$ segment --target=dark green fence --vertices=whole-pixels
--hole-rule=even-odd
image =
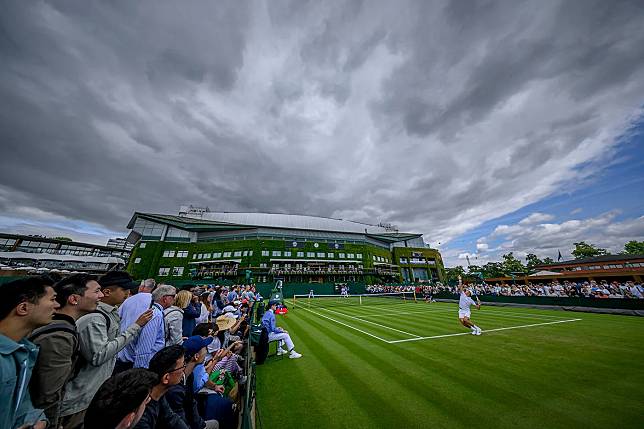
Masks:
[[[479,298],[483,302],[511,303],[533,305],[555,306],[568,307],[581,307],[636,310],[644,310],[644,299],[630,299],[608,298],[602,299],[581,297],[577,298],[569,297],[540,297],[518,296],[504,296],[480,295]],[[459,296],[455,294],[445,293],[436,294],[434,298],[445,299],[453,299],[458,300]]]

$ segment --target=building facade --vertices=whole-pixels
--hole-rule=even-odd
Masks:
[[[259,283],[281,281],[288,283],[333,283],[352,282],[369,284],[384,283],[441,281],[444,277],[442,257],[437,250],[426,247],[421,234],[396,232],[390,225],[372,225],[336,219],[309,216],[261,213],[229,213],[182,207],[178,216],[135,212],[128,225],[131,231],[127,241],[136,243],[127,270],[136,278],[154,277],[162,281],[179,281],[218,282],[224,280],[237,283],[252,280]]]
[[[84,272],[100,274],[110,270],[125,268],[131,251],[123,249],[116,249],[111,247],[60,239],[12,234],[0,233],[0,275],[10,275],[16,273],[22,273],[56,271],[65,274],[71,272]]]

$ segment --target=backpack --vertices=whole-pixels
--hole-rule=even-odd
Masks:
[[[255,360],[256,364],[260,365],[264,363],[268,355],[269,348],[268,333],[267,329],[263,325],[253,325],[251,329],[251,341],[254,347],[256,355]]]
[[[79,362],[82,356],[80,353],[80,343],[76,329],[67,323],[51,323],[33,331],[28,338],[29,341],[34,342],[39,338],[45,335],[56,332],[65,332],[73,335],[76,339],[76,344],[71,357],[74,366],[69,381],[77,376],[80,370],[81,366]]]

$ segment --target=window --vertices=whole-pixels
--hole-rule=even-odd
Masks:
[[[297,252],[297,257],[299,258],[303,258],[304,256],[304,252]]]
[[[347,258],[349,259],[353,259],[355,258],[355,254],[351,253],[349,253],[348,255],[347,253]]]
[[[204,254],[204,259],[212,259],[212,254],[210,253],[206,253],[208,254]]]
[[[260,263],[260,268],[267,268],[267,264],[265,263]]]
[[[375,255],[372,256],[372,257],[375,262],[377,260]]]
[[[363,255],[359,253],[356,255],[358,259],[362,259],[363,257]]]
[[[291,257],[292,253],[291,255],[291,251],[285,251],[284,254],[285,257]]]
[[[281,256],[281,251],[272,251],[272,256],[276,257],[277,255],[277,257]]]
[[[248,256],[253,256],[253,251],[252,250],[248,252]]]
[[[242,255],[242,251],[235,251],[234,254],[235,257],[241,257]]]
[[[221,252],[216,252],[218,253],[214,253],[213,256],[215,258],[221,258],[222,254]]]
[[[246,250],[243,251],[243,255],[244,257],[248,256],[248,251]]]
[[[169,274],[170,268],[166,267],[160,267],[159,270],[158,275],[161,276],[168,276]]]
[[[178,251],[177,254],[177,258],[187,258],[188,256],[188,251]]]
[[[346,257],[345,253],[339,253],[339,259],[345,259],[345,255]]]
[[[269,251],[267,250],[262,250],[261,256],[269,256]]]
[[[224,258],[228,258],[231,257],[231,252],[224,252],[223,255]]]
[[[203,254],[198,254],[198,258],[199,260],[203,259]]]
[[[174,267],[173,270],[173,276],[181,276],[183,275],[184,267]]]
[[[139,247],[142,249],[145,248],[147,243],[143,242],[142,242]]]
[[[193,260],[197,258],[197,254],[193,254],[192,260],[193,258]]]
[[[137,257],[136,259],[135,257],[134,264],[139,264],[141,262],[141,258],[140,257]]]
[[[400,263],[406,264],[407,262],[407,258],[405,258],[401,257],[399,260]]]
[[[166,250],[165,252],[164,250],[162,257],[168,257],[170,258],[175,257],[175,252],[174,250],[170,251],[171,250]]]
[[[323,252],[318,252],[317,255],[318,258],[323,258],[325,257],[325,253]]]
[[[310,258],[314,258],[315,256],[315,252],[307,252],[307,257]]]
[[[327,253],[327,258],[334,258],[334,253]]]

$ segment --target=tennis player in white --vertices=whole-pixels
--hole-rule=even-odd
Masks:
[[[460,294],[459,305],[459,319],[462,325],[472,330],[472,335],[481,335],[481,329],[472,323],[470,319],[471,315],[470,306],[475,305],[477,309],[480,309],[480,301],[477,296],[476,302],[471,298],[471,294],[470,290],[464,287],[464,285],[459,285]]]

